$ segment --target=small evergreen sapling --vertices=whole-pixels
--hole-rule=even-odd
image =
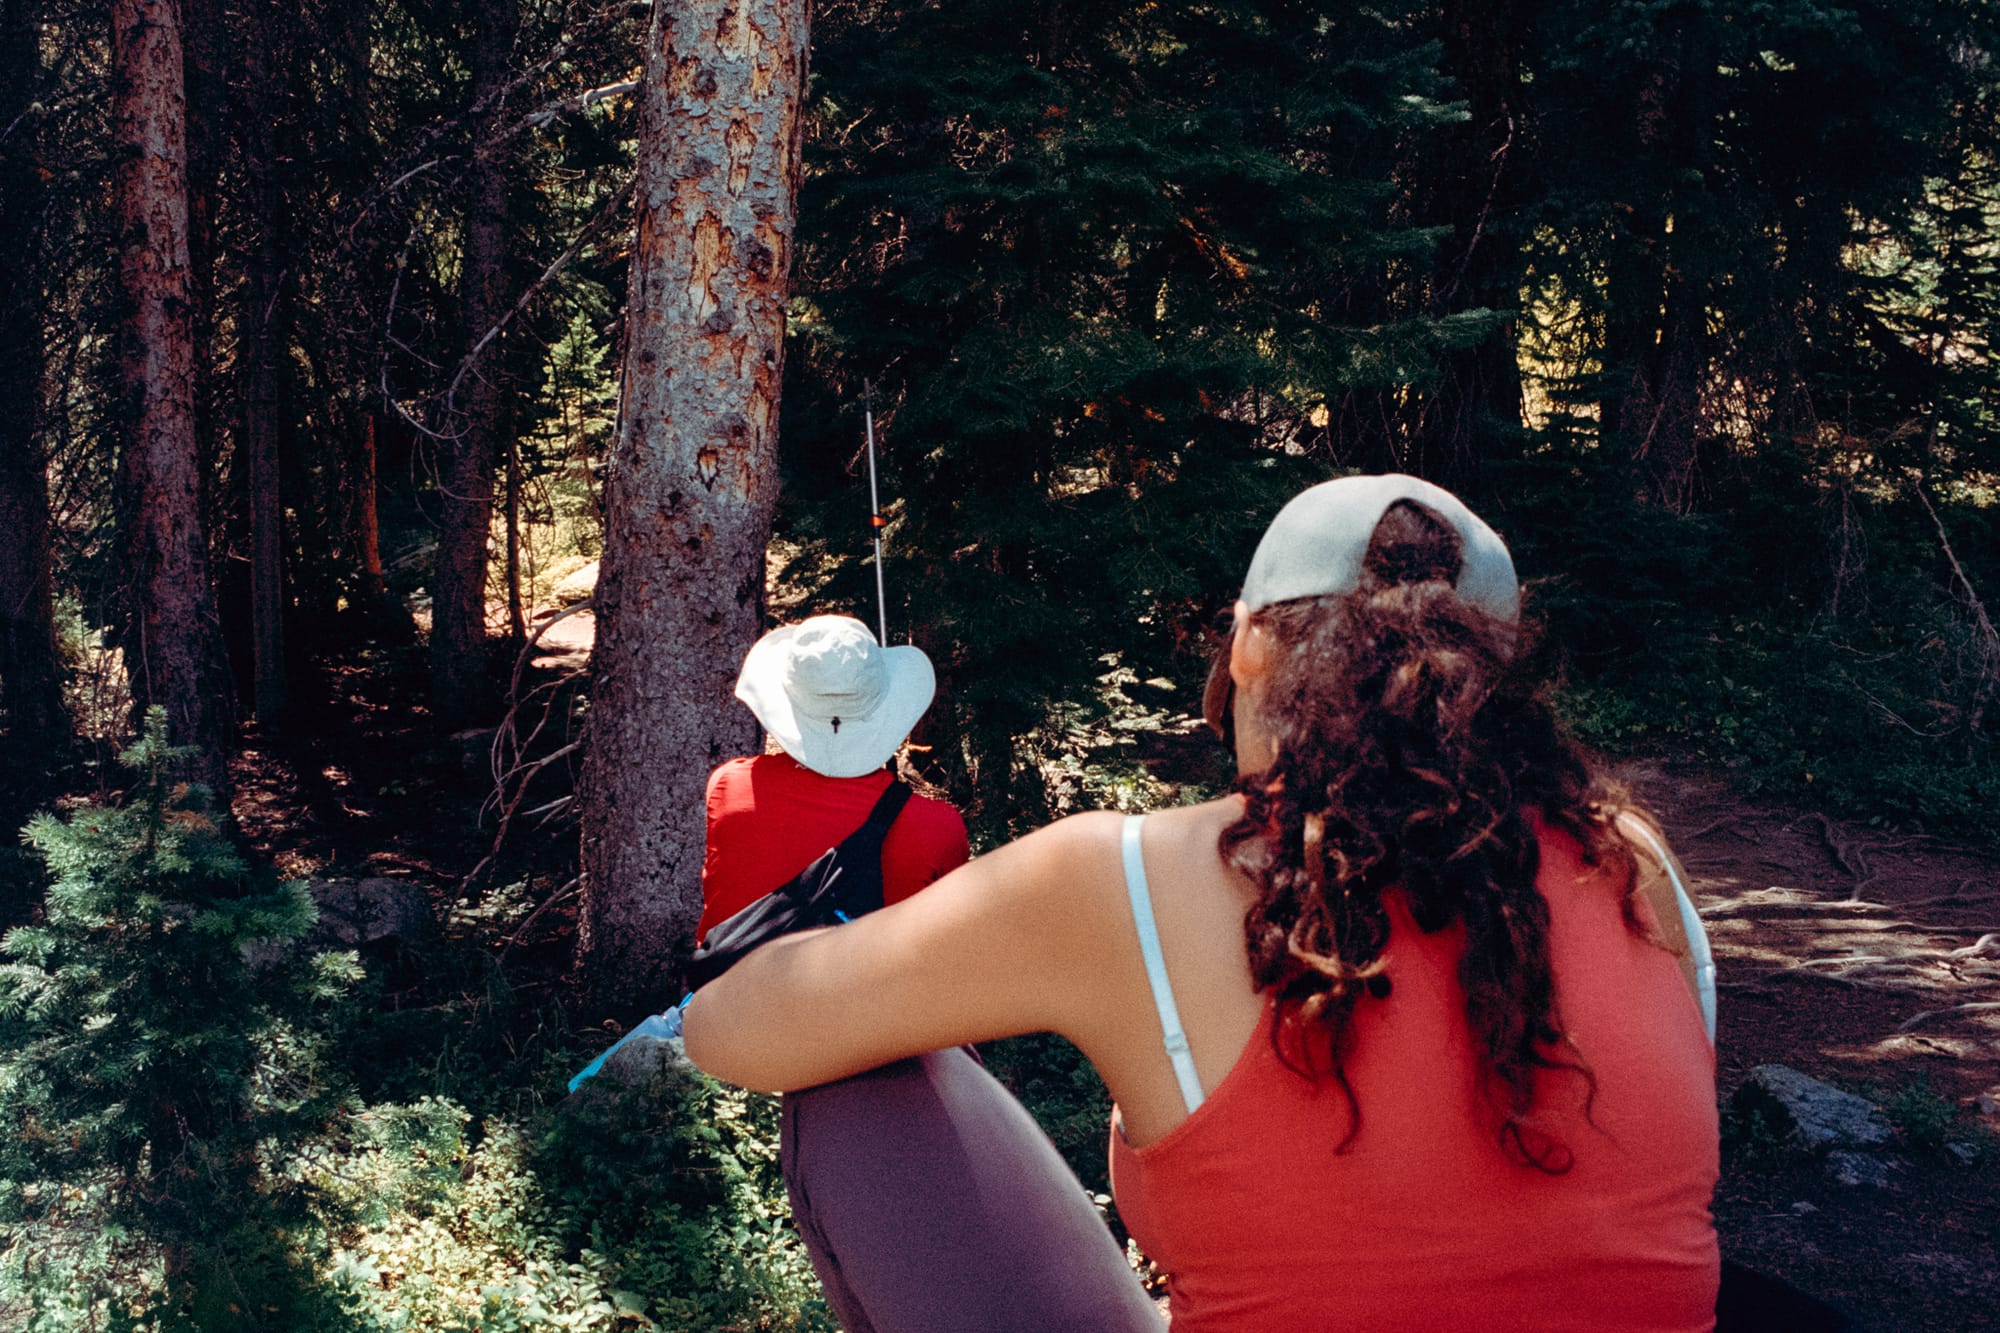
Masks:
[[[164,710],[153,708],[140,739],[120,759],[139,779],[126,804],[36,817],[24,835],[49,868],[44,922],[9,931],[0,949],[0,1222],[50,1222],[50,1235],[83,1225],[133,1237],[130,1261],[165,1282],[168,1301],[189,1311],[220,1295],[211,1279],[223,1271],[239,1289],[251,1270],[289,1267],[274,1239],[304,1212],[270,1159],[278,1144],[295,1143],[338,1112],[340,1091],[319,1057],[328,1010],[359,974],[353,955],[276,951],[276,962],[250,967],[252,945],[299,940],[317,912],[302,883],[276,883],[249,867],[219,832],[204,790],[169,780],[187,753],[167,743]],[[92,1276],[130,1301],[134,1274],[114,1264]],[[84,1216],[52,1217],[49,1210],[72,1212],[82,1198]]]

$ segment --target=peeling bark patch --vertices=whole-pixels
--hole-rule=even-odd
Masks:
[[[745,242],[742,247],[742,260],[744,268],[759,282],[769,279],[777,262],[778,255],[770,242],[775,240],[782,244],[782,240],[770,228],[760,228],[759,233]]]
[[[748,55],[756,47],[756,39],[750,20],[749,5],[742,0],[734,0],[723,7],[717,27],[717,42],[725,54],[735,56]]]
[[[713,290],[715,280],[722,265],[725,250],[721,221],[712,215],[704,215],[697,221],[693,236],[693,252],[688,291],[690,313],[697,319],[704,319],[718,308],[719,304]]]
[[[725,135],[725,144],[729,162],[728,189],[732,195],[740,195],[749,181],[752,155],[755,145],[755,134],[746,118],[739,116],[733,118]]]

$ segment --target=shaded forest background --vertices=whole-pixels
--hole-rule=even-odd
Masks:
[[[924,646],[941,678],[915,763],[990,841],[1080,806],[1181,800],[1217,777],[1187,734],[1192,701],[1255,536],[1283,497],[1340,470],[1417,472],[1461,492],[1514,546],[1571,724],[1601,749],[1710,761],[1744,787],[1884,825],[1994,838],[2000,642],[1982,599],[1999,586],[2000,10],[1983,0],[1440,0],[1434,3],[824,3],[814,16],[766,599],[772,615],[844,609],[874,620],[862,411],[872,401],[880,447],[890,636]],[[567,0],[0,0],[0,826],[40,830],[7,860],[12,1047],[0,1096],[31,1127],[0,1159],[0,1204],[25,1241],[0,1266],[0,1299],[53,1327],[549,1327],[813,1327],[809,1274],[784,1231],[766,1105],[698,1084],[674,1135],[614,1106],[555,1116],[554,1091],[649,980],[598,978],[587,1001],[566,971],[580,855],[574,792],[592,718],[588,664],[549,665],[531,645],[565,581],[602,554],[607,463],[617,434],[648,4]],[[445,829],[424,850],[446,938],[366,965],[306,960],[222,987],[236,944],[305,933],[312,910],[273,876],[362,870],[368,827],[304,848],[256,808],[286,764],[338,805],[325,745],[370,734],[406,768],[369,792]],[[160,218],[135,205],[135,127],[159,96],[185,107],[185,249],[163,260],[161,302],[136,302],[133,268]],[[181,320],[175,373],[193,466],[173,476],[146,462],[159,417],[133,388],[147,309]],[[144,1056],[48,1025],[141,981],[157,999],[207,991]],[[113,37],[172,26],[180,56],[141,87]],[[172,902],[210,902],[202,930],[177,930]],[[192,777],[239,820],[208,829]],[[148,972],[169,936],[197,951]],[[719,755],[658,755],[697,776]]]

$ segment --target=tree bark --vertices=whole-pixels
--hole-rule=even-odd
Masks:
[[[654,7],[648,40],[637,166],[637,235],[629,282],[621,415],[607,491],[588,751],[581,783],[584,893],[579,949],[585,983],[611,1005],[671,1000],[699,912],[705,778],[713,764],[756,748],[755,721],[731,698],[738,665],[761,629],[765,551],[777,488],[776,451],[785,305],[793,253],[809,14],[806,0],[691,0]]]
[[[519,443],[517,439],[508,439],[506,446],[506,480],[504,521],[505,537],[505,580],[507,591],[508,634],[510,649],[516,649],[526,641],[526,623],[522,589],[520,512],[522,477]]]
[[[111,7],[121,286],[126,305],[120,360],[124,433],[118,471],[119,539],[126,604],[119,638],[136,708],[164,705],[174,741],[196,750],[186,772],[221,795],[227,792],[226,747],[230,724],[219,661],[217,620],[203,523],[190,303],[184,82],[177,0],[113,0]]]
[[[1518,0],[1448,0],[1441,9],[1442,71],[1452,78],[1469,111],[1465,123],[1429,131],[1431,166],[1416,175],[1428,188],[1416,205],[1419,223],[1451,228],[1434,261],[1431,314],[1444,315],[1471,309],[1513,310],[1519,306],[1522,275],[1522,199],[1529,197],[1521,179],[1527,158],[1520,57],[1529,7]],[[1522,385],[1512,321],[1486,340],[1442,355],[1437,386],[1426,403],[1416,431],[1417,456],[1425,474],[1458,486],[1474,484],[1498,437],[1519,432],[1522,424]]]
[[[468,178],[465,243],[460,293],[468,371],[447,415],[450,455],[444,479],[436,571],[433,579],[431,649],[433,716],[447,732],[468,724],[483,711],[488,691],[487,583],[494,482],[502,430],[509,413],[502,338],[487,336],[506,318],[515,299],[508,273],[510,140],[496,134],[502,119],[500,92],[507,80],[517,21],[516,0],[489,0],[479,8],[472,81],[473,105],[485,108],[472,129],[478,144]]]
[[[1699,198],[1710,166],[1715,58],[1702,12],[1690,6],[1669,10],[1660,21],[1675,25],[1667,55],[1654,63],[1636,85],[1634,160],[1655,164],[1650,176],[1661,188],[1631,209],[1607,266],[1608,310],[1603,354],[1605,390],[1600,407],[1600,430],[1625,456],[1636,496],[1657,507],[1679,510],[1690,507],[1697,485],[1696,466],[1703,425],[1702,399],[1708,371],[1707,293],[1703,271],[1712,242],[1699,233]]]
[[[286,613],[281,456],[283,363],[289,327],[289,286],[283,271],[284,214],[274,130],[279,113],[269,94],[277,63],[273,57],[283,16],[272,0],[258,0],[250,14],[244,53],[245,95],[242,148],[247,181],[244,227],[248,233],[238,337],[239,372],[242,396],[240,445],[246,470],[251,533],[251,631],[255,716],[266,731],[281,728],[288,701],[283,622]]]
[[[356,538],[361,558],[364,596],[372,603],[384,602],[389,595],[381,553],[378,500],[377,414],[372,410],[363,410],[357,461]]]
[[[11,409],[0,413],[0,709],[4,709],[8,759],[0,782],[15,799],[0,803],[0,842],[9,841],[19,822],[41,798],[72,737],[62,696],[62,674],[53,623],[49,508],[43,457],[38,434],[45,357],[38,222],[44,190],[35,134],[21,119],[41,90],[39,40],[29,0],[0,0],[0,123],[18,127],[0,142],[0,253],[11,260],[0,267],[0,401]]]
[[[221,0],[179,0],[186,108],[185,127],[188,230],[188,287],[194,367],[194,417],[196,441],[202,451],[201,474],[204,532],[211,537],[226,530],[230,496],[217,484],[221,479],[217,373],[217,251],[216,226],[222,171],[230,130],[230,55],[226,43]]]

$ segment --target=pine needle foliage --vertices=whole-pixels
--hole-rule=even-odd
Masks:
[[[857,560],[866,508],[853,479],[863,379],[877,385],[890,523],[891,637],[907,632],[940,663],[943,700],[931,724],[944,779],[961,801],[1027,827],[1052,813],[1044,769],[1076,720],[1102,716],[1105,658],[1193,685],[1204,645],[1187,631],[1229,600],[1261,523],[1301,482],[1331,475],[1322,428],[1350,392],[1423,379],[1439,350],[1479,339],[1493,324],[1482,312],[1445,317],[1403,311],[1388,294],[1395,270],[1423,257],[1436,237],[1393,216],[1397,144],[1457,114],[1432,67],[1433,52],[1404,11],[1257,1],[1028,7],[992,0],[943,7],[848,0],[816,15],[814,120],[801,208],[801,251],[785,441],[788,505],[780,524],[806,553],[792,572],[817,610],[872,601],[872,578]]]
[[[247,865],[221,833],[202,789],[174,783],[169,776],[186,755],[167,741],[164,709],[153,708],[139,740],[121,757],[137,781],[127,803],[36,817],[24,835],[51,873],[43,921],[8,932],[0,947],[0,1219],[24,1243],[10,1260],[9,1285],[30,1290],[81,1230],[127,1240],[123,1256],[103,1256],[90,1275],[129,1310],[150,1296],[204,1328],[271,1326],[290,1262],[272,1238],[304,1215],[305,1200],[265,1171],[259,1142],[302,1137],[337,1113],[342,1080],[321,1063],[326,1014],[359,975],[352,954],[305,955],[292,947],[317,917],[303,884],[273,882]]]

